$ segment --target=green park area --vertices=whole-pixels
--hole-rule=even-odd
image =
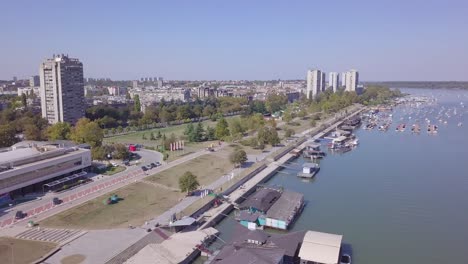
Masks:
[[[161,188],[151,184],[140,182],[136,182],[108,194],[103,195],[85,203],[50,217],[40,222],[40,226],[59,228],[107,229],[128,227],[129,225],[136,226],[142,225],[146,221],[161,214],[176,204],[183,195],[179,192]],[[120,199],[113,204],[107,204],[107,200],[114,194]]]
[[[233,169],[233,165],[230,162],[228,157],[229,153],[229,149],[224,149],[210,154],[206,154],[168,169],[164,171],[148,177],[147,180],[161,184],[171,188],[178,188],[179,179],[185,172],[189,171],[196,176],[200,185],[208,185],[223,175],[228,173]]]
[[[40,259],[57,246],[55,243],[34,241],[28,240],[18,239],[7,237],[0,237],[0,263],[9,264],[7,263],[23,264],[34,263],[34,261]]]
[[[184,132],[189,124],[182,124],[180,125],[175,125],[162,128],[157,128],[148,130],[133,132],[126,134],[108,137],[104,139],[104,143],[112,143],[135,144],[140,144],[142,145],[156,148],[158,145],[162,145],[161,140],[157,138],[158,134],[164,134],[168,137],[172,134],[178,138],[184,138]],[[190,151],[194,151],[201,148],[207,147],[207,143],[203,144],[189,143],[188,140],[185,140],[185,144],[189,152]],[[201,122],[205,129],[209,126],[215,128],[217,121],[206,120]],[[155,139],[151,140],[151,133],[153,133]]]

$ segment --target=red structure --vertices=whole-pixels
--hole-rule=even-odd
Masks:
[[[129,151],[133,152],[136,151],[136,146],[134,145],[129,145]]]

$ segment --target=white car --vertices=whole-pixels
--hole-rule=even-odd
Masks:
[[[340,264],[351,264],[351,256],[347,254],[343,254],[340,258]]]

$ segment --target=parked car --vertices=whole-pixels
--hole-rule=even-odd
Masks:
[[[62,200],[57,197],[54,197],[53,200],[52,199],[54,205],[58,205],[62,203]]]
[[[15,219],[18,220],[23,218],[27,215],[22,211],[20,210],[16,212]]]
[[[154,163],[152,163],[150,164],[152,168],[154,168],[158,166]]]
[[[340,264],[351,264],[351,256],[347,254],[343,254],[340,258]]]
[[[155,162],[156,166],[158,167],[162,165],[160,162]]]
[[[149,170],[153,168],[151,165],[146,165],[146,168]]]
[[[142,166],[141,168],[143,171],[147,171],[148,170],[146,166]]]

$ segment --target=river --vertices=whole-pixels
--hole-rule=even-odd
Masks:
[[[397,106],[393,112],[393,123],[388,131],[358,129],[354,132],[359,139],[360,145],[350,152],[338,155],[330,154],[321,161],[321,169],[313,181],[304,181],[296,177],[296,173],[301,169],[301,164],[305,162],[303,158],[292,160],[287,166],[268,181],[266,185],[280,185],[287,189],[303,193],[308,204],[290,231],[311,230],[334,233],[343,235],[344,249],[352,254],[353,263],[377,263],[381,264],[408,263],[468,263],[465,253],[468,241],[468,153],[468,91],[454,90],[402,89],[403,92],[430,96],[438,99],[435,105],[423,107],[419,110],[405,106]],[[412,134],[410,127],[417,118],[423,125],[426,117],[439,127],[438,135],[428,135],[424,125],[419,135]],[[217,227],[221,232],[221,238],[225,240],[229,239],[233,220],[227,217]],[[407,123],[407,129],[403,132],[396,132],[394,127],[403,122]],[[442,122],[435,120],[440,111]],[[460,102],[464,103],[467,107],[462,108]],[[458,122],[463,122],[463,126],[458,126]]]

